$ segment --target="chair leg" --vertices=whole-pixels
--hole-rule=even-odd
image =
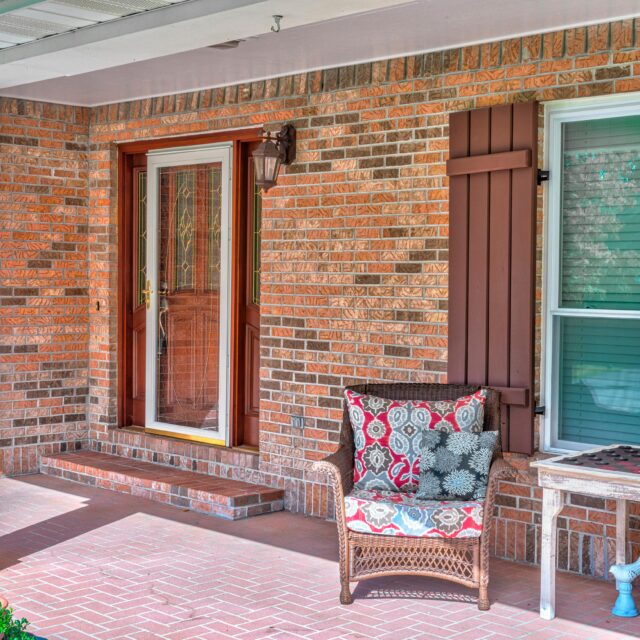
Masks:
[[[486,611],[490,609],[490,603],[488,595],[488,586],[481,586],[479,589],[479,595],[477,604],[479,611]]]
[[[350,590],[349,569],[349,546],[346,540],[341,544],[340,551],[340,558],[339,563],[341,587],[340,598],[340,603],[343,605],[349,605],[353,603],[353,598]]]
[[[350,589],[348,580],[346,581],[342,580],[341,590],[340,595],[340,603],[343,605],[349,605],[353,603],[353,598]]]
[[[479,585],[478,608],[481,611],[488,611],[490,608],[490,604],[488,592],[489,578],[489,550],[487,532],[483,532],[482,536],[479,541],[477,549],[477,555],[474,559],[474,566],[478,569]]]

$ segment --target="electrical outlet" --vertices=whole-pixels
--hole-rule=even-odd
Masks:
[[[300,415],[292,415],[291,418],[291,424],[292,428],[299,429],[303,429],[304,427],[304,417]]]

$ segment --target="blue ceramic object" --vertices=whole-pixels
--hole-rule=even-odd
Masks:
[[[624,565],[622,564],[614,565],[610,570],[616,579],[616,587],[618,591],[618,596],[612,610],[612,614],[620,617],[634,617],[639,615],[632,593],[633,588],[632,583],[640,574],[640,557],[633,563]]]
[[[619,617],[635,617],[639,615],[639,613],[634,601],[632,594],[632,584],[625,582],[617,582],[618,596],[612,610],[612,614]]]

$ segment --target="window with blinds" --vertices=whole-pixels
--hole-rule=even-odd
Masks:
[[[613,103],[600,111],[562,109],[551,115],[548,134],[557,138],[551,141],[554,185],[550,186],[548,312],[547,370],[550,374],[547,384],[548,428],[547,443],[551,448],[578,449],[615,443],[640,444],[640,257],[640,115],[627,115],[632,109],[622,109]]]

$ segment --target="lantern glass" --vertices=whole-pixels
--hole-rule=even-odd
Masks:
[[[253,153],[255,172],[255,179],[257,185],[267,190],[276,184],[280,166],[280,153],[275,143],[271,140],[267,139],[260,144]]]

